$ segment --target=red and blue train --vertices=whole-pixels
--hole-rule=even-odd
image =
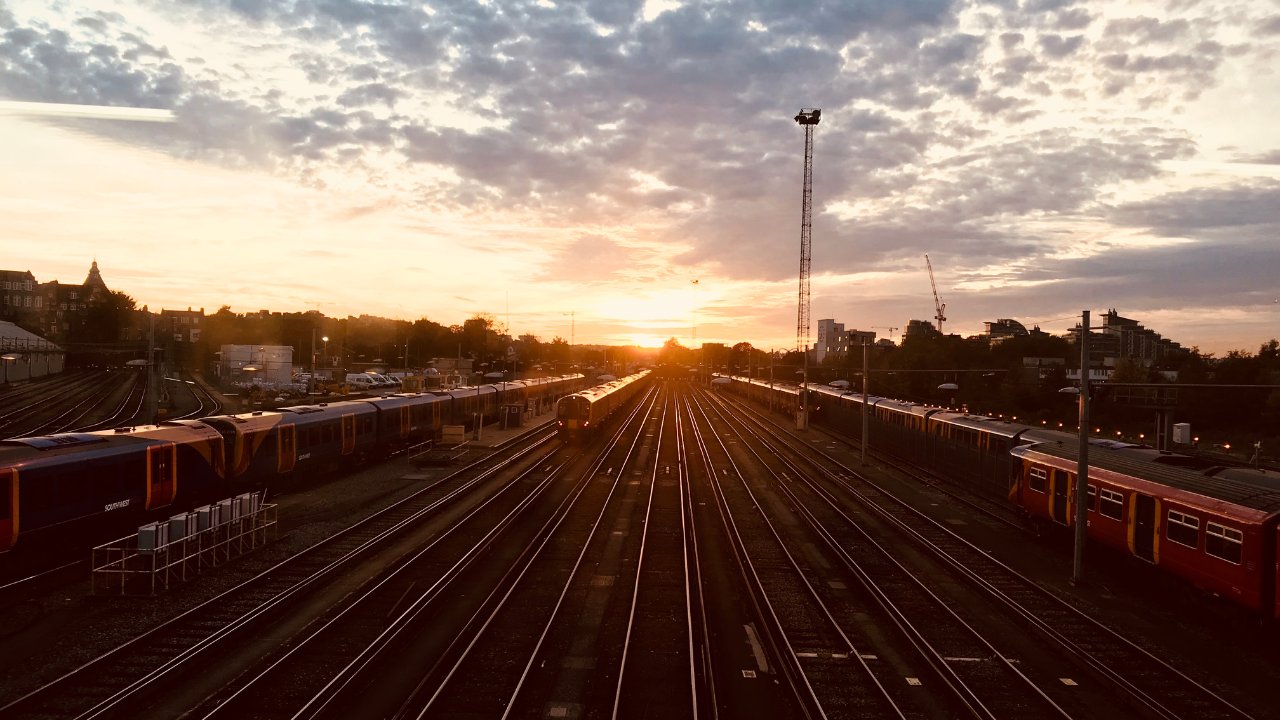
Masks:
[[[218,499],[253,490],[287,487],[347,464],[380,457],[435,436],[442,426],[497,421],[502,405],[516,404],[549,410],[556,400],[587,385],[581,374],[433,392],[392,394],[371,398],[166,423],[101,432],[64,434],[0,441],[0,554],[18,548],[55,548],[88,541],[110,540],[140,525]]]
[[[1088,538],[1152,565],[1272,618],[1280,618],[1280,473],[1220,465],[1194,457],[1096,437],[1090,441],[1087,495]],[[1056,430],[870,395],[866,400],[871,446],[958,481],[979,492],[1009,501],[1036,528],[1074,527],[1077,436]],[[835,387],[810,385],[808,399],[811,421],[855,438],[861,436],[864,396]],[[731,390],[789,413],[799,409],[804,401],[796,385],[772,386],[766,381],[733,378]]]

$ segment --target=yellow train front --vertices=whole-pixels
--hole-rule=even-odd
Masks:
[[[611,413],[635,395],[646,383],[641,382],[649,377],[651,371],[644,371],[563,397],[557,403],[557,417],[558,431],[561,438],[570,441],[595,431]]]

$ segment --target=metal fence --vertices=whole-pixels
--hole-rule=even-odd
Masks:
[[[227,562],[275,539],[277,524],[276,504],[261,504],[261,493],[251,493],[231,498],[172,517],[167,521],[141,526],[138,533],[92,549],[92,590],[93,594],[153,595],[194,577],[205,570]]]

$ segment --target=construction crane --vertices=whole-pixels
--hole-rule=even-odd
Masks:
[[[889,331],[888,337],[891,339],[892,337],[899,328],[891,326],[871,326],[871,329],[885,329]]]
[[[799,302],[797,326],[797,351],[803,351],[807,343],[810,326],[810,294],[811,242],[813,131],[820,120],[821,110],[814,108],[802,108],[794,119],[805,129],[805,140],[804,163],[802,198],[801,252],[799,284]]]
[[[936,284],[931,264],[927,253],[925,256],[934,298],[936,314],[935,317],[938,322],[938,330],[939,334],[943,334],[943,322],[946,320],[945,313],[946,304],[941,301],[937,291]]]

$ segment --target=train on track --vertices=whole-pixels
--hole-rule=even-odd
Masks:
[[[1203,589],[1271,617],[1280,616],[1280,473],[1211,464],[1196,457],[1096,437],[1090,441],[1087,513],[1089,539],[1183,577]],[[1077,437],[1066,432],[870,395],[866,401],[871,446],[988,495],[1006,498],[1035,529],[1074,528]],[[852,437],[861,437],[864,397],[836,387],[812,385],[808,390],[810,421]],[[789,414],[802,408],[801,388],[734,377],[729,389]]]
[[[651,371],[643,370],[635,374],[618,379],[560,398],[556,406],[558,432],[563,439],[571,441],[596,431],[607,417],[632,397],[645,385],[642,381],[649,377]]]
[[[503,405],[549,408],[561,397],[584,388],[588,382],[580,374],[434,392],[391,394],[380,397],[185,420],[105,431],[0,440],[0,553],[17,547],[57,547],[92,539],[109,539],[149,521],[247,491],[298,485],[306,478],[356,462],[381,457],[432,437],[445,425],[472,425],[479,419],[495,422]]]

